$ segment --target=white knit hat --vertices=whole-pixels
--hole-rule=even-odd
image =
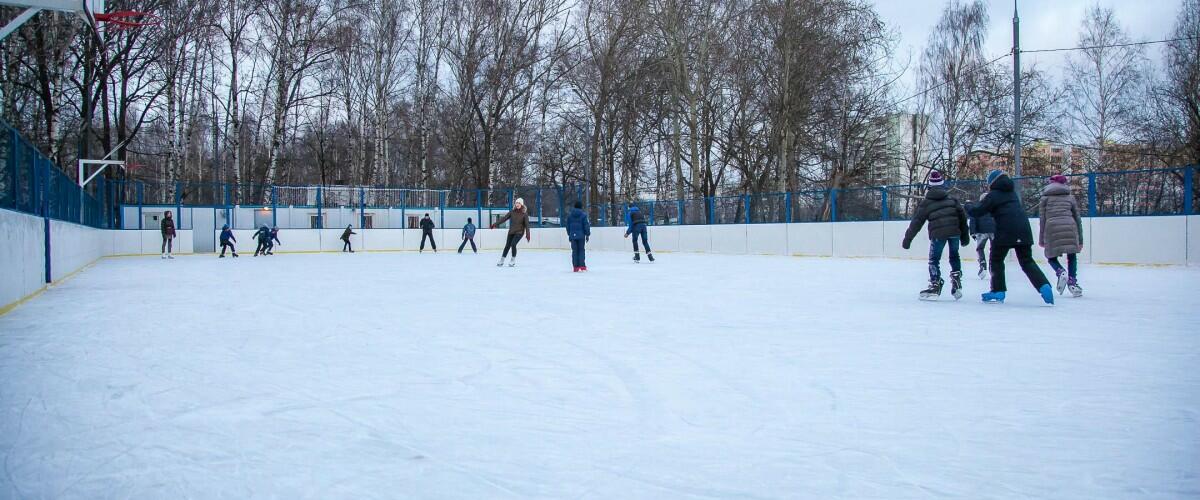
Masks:
[[[525,205],[523,198],[517,198],[514,203],[514,207],[516,205],[526,206]]]

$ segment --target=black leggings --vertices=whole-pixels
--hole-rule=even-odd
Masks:
[[[173,252],[172,245],[173,247],[173,240],[174,236],[163,235],[163,240],[161,253],[168,253]]]
[[[1032,257],[1032,245],[1010,246],[998,245],[993,241],[990,253],[991,277],[991,291],[996,292],[1007,292],[1005,276],[1005,259],[1011,249],[1015,251],[1020,267],[1034,288],[1038,290],[1049,282]]]
[[[353,252],[353,251],[350,240],[348,239],[343,239],[344,243],[343,249],[342,251],[344,252],[348,251]]]
[[[515,234],[509,234],[507,238],[506,244],[503,251],[502,258],[507,257],[510,249],[511,249],[514,259],[517,254],[517,247],[519,242],[523,235],[519,233]]]

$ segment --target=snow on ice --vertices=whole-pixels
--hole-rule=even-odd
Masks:
[[[7,498],[909,498],[1196,498],[1200,489],[1200,269],[1083,266],[1080,277],[1086,296],[1046,307],[1013,265],[1006,305],[979,304],[985,282],[968,277],[963,301],[919,302],[916,295],[927,279],[924,262],[662,254],[657,263],[634,265],[628,253],[590,253],[588,274],[572,274],[567,253],[524,251],[516,268],[495,268],[495,253],[285,255],[221,260],[208,256],[108,259],[0,318],[0,497]]]

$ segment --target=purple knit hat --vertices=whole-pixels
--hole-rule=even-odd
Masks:
[[[1066,176],[1061,174],[1057,174],[1050,177],[1049,180],[1050,183],[1063,184],[1067,184],[1068,181]]]
[[[928,184],[931,186],[941,186],[945,183],[945,178],[941,172],[937,170],[932,170],[928,178]]]

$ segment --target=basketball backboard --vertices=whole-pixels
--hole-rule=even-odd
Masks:
[[[96,24],[95,14],[106,12],[105,0],[0,0],[0,5],[24,8],[25,10],[0,30],[0,40],[4,39],[39,12],[44,10],[76,13],[93,28]]]

